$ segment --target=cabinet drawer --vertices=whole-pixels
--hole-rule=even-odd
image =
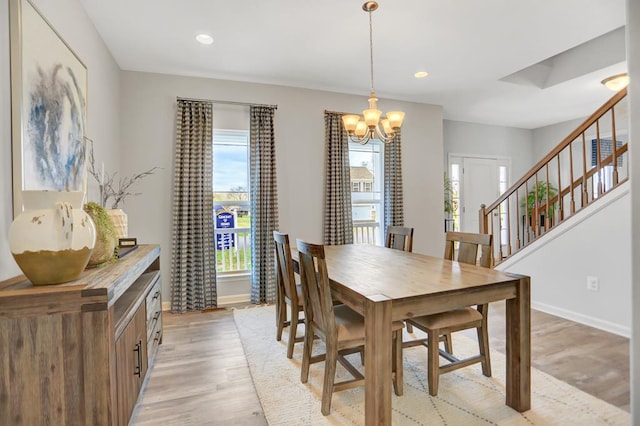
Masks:
[[[159,277],[154,284],[147,294],[146,298],[147,316],[147,321],[149,321],[153,315],[152,311],[155,313],[154,304],[158,304],[161,308],[161,281]]]
[[[162,340],[162,322],[160,317],[157,322],[154,322],[155,326],[152,328],[151,332],[148,336],[147,348],[148,364],[150,365]]]
[[[162,318],[161,302],[158,298],[152,305],[147,307],[147,340],[150,339],[153,331],[159,323],[161,325]]]
[[[161,285],[160,278],[154,284],[147,295],[146,300],[146,318],[147,344],[148,348],[147,352],[149,362],[152,359],[162,338],[162,308]]]

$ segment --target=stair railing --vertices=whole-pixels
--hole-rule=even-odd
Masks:
[[[488,206],[482,205],[479,212],[480,232],[494,234],[494,265],[499,263],[546,234],[553,228],[624,182],[628,179],[628,126],[626,88],[617,93],[586,120],[494,202]]]

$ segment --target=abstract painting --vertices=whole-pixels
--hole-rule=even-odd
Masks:
[[[10,0],[11,28],[12,110],[14,205],[14,214],[22,211],[21,192],[25,190],[59,190],[84,191],[86,187],[85,141],[87,81],[87,68],[38,10],[27,0]]]

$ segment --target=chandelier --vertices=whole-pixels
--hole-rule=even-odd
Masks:
[[[343,123],[351,141],[359,143],[364,145],[372,139],[378,139],[384,143],[391,143],[401,127],[405,113],[401,111],[391,111],[386,114],[386,118],[381,120],[382,111],[377,108],[377,103],[378,99],[374,91],[373,62],[372,14],[378,7],[378,3],[374,1],[369,1],[363,4],[362,9],[369,14],[369,33],[370,55],[370,72],[371,90],[368,101],[369,103],[369,108],[363,111],[363,116],[355,115],[346,115],[342,116]]]

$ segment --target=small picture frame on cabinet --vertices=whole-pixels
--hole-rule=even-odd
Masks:
[[[134,250],[138,247],[136,238],[119,238],[119,245],[117,249],[117,256],[119,259],[130,253],[130,252]]]
[[[137,246],[137,239],[135,238],[119,238],[119,247],[130,247]]]

